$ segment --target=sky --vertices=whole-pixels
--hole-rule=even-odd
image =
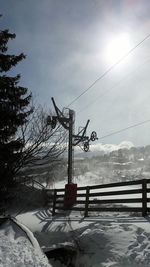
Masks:
[[[87,120],[90,119],[87,135],[90,135],[92,131],[96,131],[99,138],[98,142],[105,144],[109,143],[118,144],[124,141],[130,141],[136,146],[144,146],[150,144],[150,122],[117,134],[102,139],[102,137],[117,131],[150,119],[150,107],[149,103],[150,95],[150,76],[149,72],[150,68],[150,38],[148,38],[123,60],[106,75],[95,83],[90,89],[88,89],[95,81],[129,51],[150,34],[150,1],[146,0],[42,0],[1,0],[1,14],[3,15],[0,21],[2,30],[8,28],[11,32],[16,33],[16,39],[9,43],[9,52],[17,54],[23,51],[27,58],[16,66],[12,74],[21,73],[21,78],[20,85],[27,87],[31,90],[37,103],[41,103],[45,107],[53,110],[51,97],[54,97],[57,105],[61,110],[66,107],[80,95],[85,91],[87,91],[73,103],[69,108],[75,110],[76,116],[75,122],[77,134],[78,126],[85,126]]]

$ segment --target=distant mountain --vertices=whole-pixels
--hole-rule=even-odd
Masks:
[[[75,149],[75,158],[91,158],[95,156],[101,156],[105,154],[110,154],[110,152],[119,150],[120,149],[131,149],[129,148],[134,147],[133,143],[129,141],[124,141],[119,144],[106,144],[98,143],[93,145],[92,143],[90,146],[90,150],[87,152],[81,151],[79,148]]]

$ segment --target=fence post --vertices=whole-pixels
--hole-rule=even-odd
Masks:
[[[86,189],[86,196],[85,209],[84,217],[88,217],[88,211],[89,201],[89,197],[90,189],[88,186]]]
[[[55,214],[56,202],[57,194],[57,190],[55,188],[54,192],[53,201],[53,205],[52,216],[56,215]]]
[[[147,216],[147,183],[146,179],[143,179],[142,182],[142,215],[143,217]]]

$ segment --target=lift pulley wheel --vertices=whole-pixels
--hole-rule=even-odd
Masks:
[[[87,152],[89,151],[89,142],[85,142],[84,145],[84,151]]]
[[[97,136],[97,134],[94,130],[91,134],[90,139],[92,141],[94,141],[98,139]]]
[[[52,119],[52,117],[48,115],[46,119],[46,121],[47,125],[51,125]]]
[[[55,129],[57,123],[57,119],[54,117],[52,117],[51,126],[52,129]]]

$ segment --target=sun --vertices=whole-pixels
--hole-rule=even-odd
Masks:
[[[128,33],[122,33],[122,34],[115,36],[112,39],[108,40],[105,49],[105,57],[107,61],[109,64],[113,64],[115,63],[128,53],[131,49],[132,48],[132,44],[130,36]]]

